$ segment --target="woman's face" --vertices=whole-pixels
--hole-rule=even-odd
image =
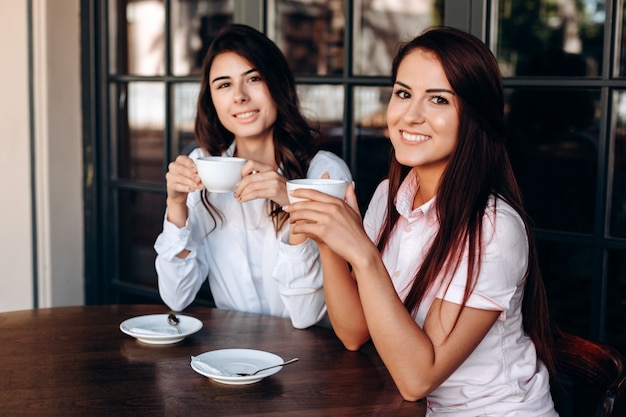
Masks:
[[[406,55],[399,66],[392,96],[387,109],[387,120],[390,139],[395,151],[395,156],[400,164],[418,168],[418,172],[431,169],[440,176],[447,165],[457,144],[459,124],[459,102],[446,77],[441,64],[434,53],[421,49],[415,49]]]
[[[244,58],[233,52],[223,52],[215,57],[210,68],[209,78],[211,97],[219,119],[226,129],[235,135],[235,139],[272,140],[273,127],[276,121],[277,115],[276,106],[263,79],[258,71]]]

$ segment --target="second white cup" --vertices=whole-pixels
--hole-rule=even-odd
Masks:
[[[306,179],[298,179],[288,180],[286,185],[288,193],[288,197],[291,204],[300,201],[305,201],[305,199],[294,197],[290,194],[290,191],[301,188],[309,189],[313,189],[321,192],[341,199],[345,198],[347,183],[345,180],[331,179],[313,179],[310,178]]]

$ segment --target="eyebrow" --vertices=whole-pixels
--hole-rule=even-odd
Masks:
[[[222,76],[214,78],[211,82],[211,84],[216,83],[214,82],[218,81],[232,78],[229,76]],[[252,68],[242,73],[241,76],[245,76],[253,72],[258,71],[254,68]]]
[[[427,88],[426,93],[447,93],[452,95],[456,95],[453,91],[443,88],[431,88],[433,89],[428,89]],[[400,81],[396,81],[395,83],[409,90],[412,90],[412,88],[406,84]]]

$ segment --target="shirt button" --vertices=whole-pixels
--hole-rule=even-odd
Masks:
[[[412,228],[411,227],[407,227],[406,229],[405,227],[405,233],[409,233],[412,232]]]
[[[400,271],[395,271],[394,275],[395,277],[399,277],[400,275]]]
[[[429,225],[434,225],[436,222],[436,218],[434,217],[430,217],[428,220]]]

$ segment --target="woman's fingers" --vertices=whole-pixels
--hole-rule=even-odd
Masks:
[[[325,244],[348,262],[358,256],[361,246],[365,242],[370,243],[362,224],[360,214],[347,203],[339,199],[321,194],[324,200],[328,199],[332,202],[312,201],[297,202],[282,208],[290,214],[290,223],[291,231],[294,235],[303,234]]]
[[[166,186],[168,194],[170,198],[176,198],[180,199],[186,196],[187,193],[203,188],[195,163],[187,156],[180,155],[172,162],[168,165],[168,171],[166,174]]]
[[[286,187],[286,179],[273,169],[267,169],[262,171],[251,173],[243,177],[242,181],[237,186],[234,193],[234,197],[240,202],[244,202],[262,198],[274,201],[281,206],[288,203],[288,199]]]
[[[355,190],[354,182],[351,183],[347,185],[345,199],[347,203],[354,211],[360,215],[360,211]]]

